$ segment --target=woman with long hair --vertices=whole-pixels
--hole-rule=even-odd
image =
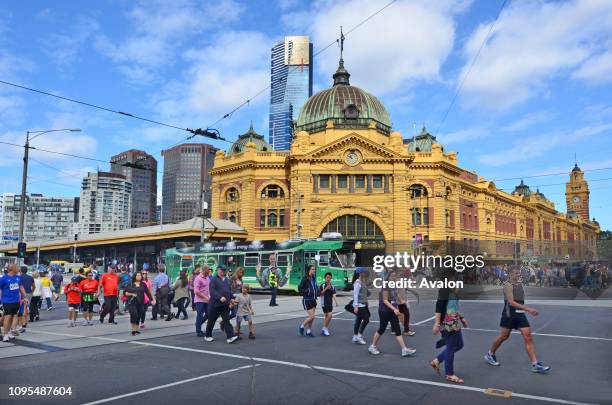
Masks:
[[[439,289],[435,312],[435,321],[432,332],[435,335],[441,334],[442,338],[436,345],[436,347],[446,346],[444,350],[438,354],[438,356],[431,361],[430,365],[439,375],[440,371],[440,366],[444,361],[446,380],[456,384],[461,384],[465,381],[454,373],[454,354],[463,348],[463,340],[461,330],[462,327],[468,327],[467,322],[459,311],[459,300],[457,288],[443,288]],[[445,274],[446,280],[456,280],[456,273],[453,269]]]
[[[41,281],[39,277],[39,271],[33,272],[34,284],[35,288],[33,292],[31,301],[30,302],[29,314],[30,322],[39,321],[39,314],[41,306],[42,290]]]
[[[352,281],[353,287],[353,311],[355,315],[354,332],[352,343],[364,345],[367,343],[363,337],[364,331],[369,322],[370,316],[368,305],[367,271],[362,267],[357,267],[353,275]]]
[[[186,305],[189,299],[188,284],[188,280],[187,276],[186,271],[182,270],[173,286],[174,294],[174,300],[175,304],[178,309],[175,317],[178,318],[180,314],[183,314],[182,320],[188,319],[188,317],[186,309]]]
[[[133,274],[132,283],[123,290],[123,294],[127,297],[126,304],[128,310],[130,314],[131,332],[133,337],[134,336],[141,333],[139,329],[139,324],[144,312],[144,297],[147,296],[154,306],[155,305],[155,301],[147,285],[143,281],[143,277],[142,272],[138,271]]]
[[[151,301],[147,295],[145,295],[144,298],[144,307],[140,321],[140,329],[144,329],[145,327],[145,320],[147,311],[149,306],[151,306]],[[152,290],[152,280],[148,278],[148,270],[143,270],[142,272],[143,276],[143,280],[142,281],[148,288],[151,295],[153,295]]]
[[[235,297],[242,294],[243,279],[244,273],[244,267],[237,267],[235,272],[231,277],[231,290]],[[238,305],[232,305],[230,313],[230,320],[236,318],[236,325],[235,327],[236,335],[241,339],[240,333],[237,333],[240,331],[237,316],[238,309]]]
[[[307,313],[306,319],[299,325],[298,334],[302,336],[314,337],[311,330],[315,317],[315,312],[317,304],[318,292],[318,288],[316,280],[316,265],[309,265],[307,271],[301,281],[298,289],[303,297],[303,306]]]
[[[401,348],[401,357],[411,356],[417,353],[415,349],[407,347],[402,336],[399,319],[400,312],[398,306],[397,288],[384,287],[384,284],[379,293],[379,299],[378,312],[380,321],[379,328],[375,333],[371,344],[368,349],[369,354],[379,355],[378,343],[381,337],[384,333],[389,323],[391,325],[391,329],[395,336],[397,342]],[[397,281],[397,273],[394,271],[390,271],[383,280],[393,282]]]

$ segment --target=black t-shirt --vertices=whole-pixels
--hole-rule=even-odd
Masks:
[[[322,306],[326,307],[330,307],[333,306],[333,295],[336,294],[336,290],[334,286],[331,286],[332,288],[328,290],[323,293],[323,302]],[[326,286],[326,284],[325,283],[324,283],[320,285],[319,290],[321,293]]]

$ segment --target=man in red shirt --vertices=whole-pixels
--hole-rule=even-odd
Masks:
[[[86,271],[86,279],[80,282],[79,286],[82,292],[82,306],[84,314],[83,315],[83,326],[89,325],[89,326],[93,325],[92,321],[93,311],[94,304],[96,300],[95,296],[98,290],[99,283],[93,276],[93,271]]]
[[[113,267],[109,267],[107,273],[103,274],[100,280],[96,296],[99,297],[102,289],[104,290],[104,301],[102,309],[100,312],[100,323],[104,323],[105,314],[109,314],[109,324],[117,324],[114,319],[115,313],[118,307],[118,291],[119,279]]]
[[[81,306],[81,290],[79,286],[79,277],[74,276],[69,284],[65,286],[64,291],[67,298],[67,301],[69,313],[68,315],[70,323],[69,322],[69,327],[74,327],[76,323],[77,318],[80,306]]]

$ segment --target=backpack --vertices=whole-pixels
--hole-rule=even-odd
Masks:
[[[121,275],[120,284],[122,288],[125,288],[129,286],[130,284],[130,276],[126,273],[125,273]]]

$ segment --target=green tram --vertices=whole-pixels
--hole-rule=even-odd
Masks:
[[[199,243],[192,246],[177,243],[177,247],[165,250],[165,261],[167,272],[172,280],[176,279],[180,270],[186,270],[191,274],[196,264],[207,265],[215,271],[219,264],[228,267],[233,271],[238,267],[244,268],[243,282],[255,289],[262,288],[256,277],[256,268],[258,264],[262,271],[269,266],[269,258],[272,253],[276,255],[277,267],[281,268],[283,276],[288,266],[292,268],[289,280],[280,290],[297,291],[305,270],[305,265],[315,264],[317,268],[317,283],[323,283],[325,273],[331,272],[333,277],[332,283],[336,288],[343,289],[348,286],[355,268],[356,255],[355,242],[343,240],[341,234],[324,234],[322,238],[310,239],[296,239],[283,242],[267,241],[238,242],[234,241],[218,243]]]

